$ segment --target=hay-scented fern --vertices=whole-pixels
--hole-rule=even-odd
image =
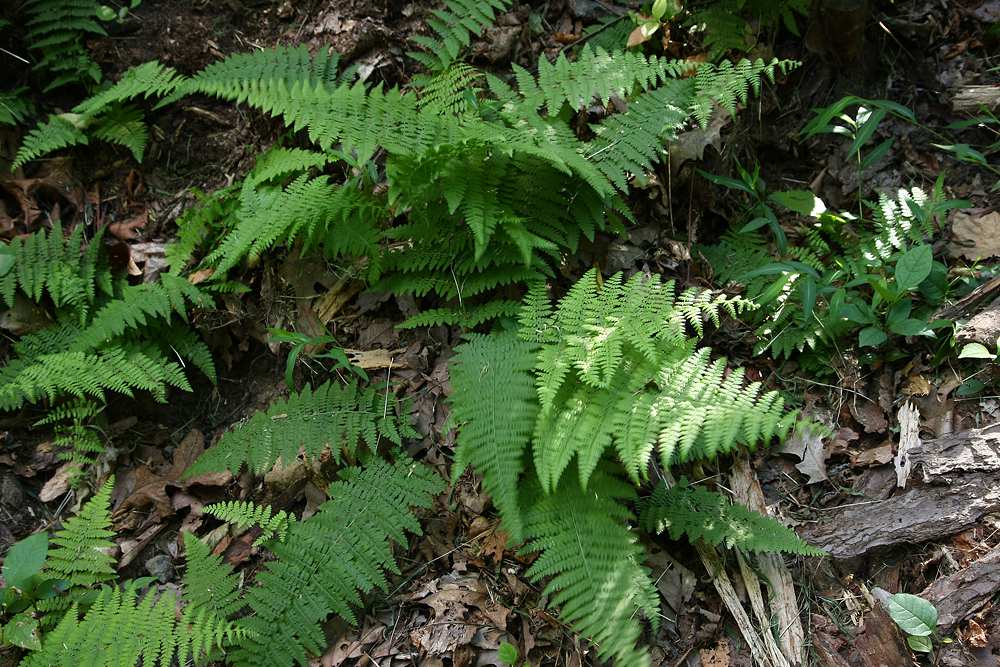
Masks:
[[[449,322],[471,325],[517,311],[515,301],[490,299],[500,287],[551,277],[562,254],[575,250],[582,236],[591,239],[598,230],[622,229],[621,220],[631,217],[621,198],[632,175],[641,178],[662,156],[664,143],[693,118],[704,125],[714,99],[731,110],[785,63],[746,62],[703,67],[689,78],[679,63],[633,54],[584,49],[577,61],[542,62],[537,77],[515,66],[515,87],[458,63],[404,92],[338,78],[336,57],[322,54],[314,59],[301,47],[231,56],[187,80],[153,64],[131,78],[157,84],[148,88],[168,102],[187,94],[207,94],[246,103],[284,119],[287,126],[307,133],[316,149],[277,149],[260,163],[214,214],[194,217],[171,261],[174,271],[186,266],[198,245],[206,249],[200,267],[216,269],[211,281],[223,282],[232,270],[279,244],[320,251],[329,261],[353,261],[357,274],[376,288],[434,297],[445,306],[412,319],[409,327]],[[591,126],[592,139],[580,140],[570,125],[575,113],[597,99],[607,105],[613,95],[629,101],[629,110]],[[83,115],[131,100],[137,92],[121,82],[112,93],[78,109]],[[207,227],[226,230],[215,237]]]
[[[543,552],[527,574],[533,579],[551,577],[546,590],[573,628],[593,640],[601,661],[613,657],[622,665],[646,665],[649,657],[636,647],[642,617],[656,625],[656,593],[629,525],[637,522],[628,505],[637,500],[636,485],[645,480],[652,461],[667,466],[723,455],[740,446],[752,447],[785,435],[795,420],[775,392],[761,394],[759,383],[744,385],[742,368],[726,374],[725,359],[711,360],[709,349],[698,350],[688,331],[701,335],[704,321],[718,322],[720,309],[734,316],[751,304],[692,290],[675,297],[673,284],[640,274],[625,283],[618,274],[600,284],[591,270],[553,307],[540,283],[531,289],[520,312],[521,329],[471,335],[457,350],[452,375],[453,420],[458,429],[454,476],[471,463],[483,477],[483,487],[493,495],[505,529],[527,551]],[[818,553],[789,531],[766,519],[732,507],[723,497],[685,483],[675,489],[659,491],[641,505],[641,521],[653,530],[739,546],[744,549]]]

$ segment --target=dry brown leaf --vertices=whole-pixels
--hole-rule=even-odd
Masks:
[[[157,513],[161,518],[174,515],[173,505],[166,491],[167,487],[185,488],[185,471],[205,451],[205,437],[198,429],[192,429],[182,441],[174,452],[172,468],[165,474],[158,474],[146,465],[137,469],[135,475],[135,483],[130,494],[125,499],[115,515],[116,519],[124,516],[127,512],[141,510],[154,505]]]
[[[819,483],[827,480],[824,446],[821,434],[810,430],[802,429],[787,439],[781,449],[781,453],[793,454],[802,460],[795,467],[802,473],[808,476],[807,484]]]
[[[887,443],[877,447],[859,452],[852,459],[852,466],[857,467],[868,467],[878,465],[885,465],[889,463],[893,460],[893,448],[891,443]]]
[[[59,467],[53,477],[46,482],[39,493],[39,500],[46,503],[55,499],[67,492],[71,487],[71,482],[74,477],[80,474],[81,468],[79,462],[69,461]]]
[[[148,211],[144,210],[140,214],[129,220],[113,223],[108,226],[108,231],[116,237],[124,241],[130,240],[137,237],[136,229],[145,228],[148,221]]]
[[[699,651],[702,667],[729,667],[730,663],[730,651],[728,643],[725,638],[720,638],[716,646],[709,649],[700,649]]]
[[[987,212],[982,209],[969,209],[965,211],[957,211],[953,214],[952,223],[953,238],[957,243],[949,246],[951,256],[963,257],[968,260],[974,261],[1000,255],[1000,212],[994,211]],[[970,248],[965,246],[971,243]]]

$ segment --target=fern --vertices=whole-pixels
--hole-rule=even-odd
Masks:
[[[28,92],[28,87],[20,87],[7,92],[0,92],[0,126],[7,125],[14,125],[24,123],[25,118],[35,113],[35,107],[33,102],[24,95]]]
[[[451,374],[453,408],[451,418],[459,428],[460,442],[466,443],[457,449],[452,467],[454,477],[460,476],[470,464],[483,473],[483,488],[491,495],[513,543],[523,542],[523,521],[518,489],[519,481],[525,470],[526,447],[537,415],[537,407],[533,400],[534,382],[531,372],[536,362],[536,345],[518,340],[514,331],[498,335],[488,336],[469,334],[466,342],[458,348]],[[467,394],[479,397],[475,402],[462,400]]]
[[[329,485],[330,500],[321,505],[317,514],[302,522],[291,522],[285,540],[273,540],[266,544],[280,560],[267,564],[267,571],[258,575],[258,586],[250,590],[247,600],[255,614],[242,620],[240,624],[254,634],[238,649],[230,652],[229,657],[235,664],[282,667],[297,663],[305,667],[308,655],[320,655],[326,643],[320,624],[333,612],[353,623],[357,621],[350,605],[362,603],[358,592],[366,593],[375,588],[387,591],[383,569],[399,573],[386,538],[405,544],[405,531],[421,534],[419,523],[405,507],[429,507],[431,493],[438,493],[444,485],[425,468],[404,458],[393,466],[373,457],[363,468],[347,468],[339,474],[345,480]]]
[[[142,113],[133,105],[122,105],[140,96],[167,95],[183,81],[172,68],[164,67],[154,60],[126,71],[119,82],[107,90],[90,97],[75,107],[72,113],[50,115],[47,123],[39,125],[26,136],[12,166],[12,171],[31,160],[62,148],[89,144],[89,139],[84,130],[90,129],[95,138],[119,144],[132,151],[137,161],[141,163],[148,134]]]
[[[562,604],[561,616],[573,625],[575,631],[592,638],[601,662],[614,656],[616,663],[627,667],[642,667],[649,664],[648,654],[636,648],[641,628],[635,617],[638,609],[656,628],[659,608],[658,594],[646,568],[639,565],[643,550],[625,523],[632,520],[632,515],[619,501],[635,497],[632,488],[616,478],[613,466],[603,464],[594,471],[589,486],[584,490],[568,477],[556,492],[546,497],[537,486],[525,485],[528,496],[542,497],[528,511],[526,519],[526,550],[543,552],[526,574],[534,580],[552,576],[544,592],[552,596],[552,604]]]
[[[326,383],[314,391],[308,387],[277,402],[266,412],[255,413],[248,421],[227,434],[189,469],[188,474],[195,475],[208,471],[230,470],[237,474],[245,462],[253,473],[262,474],[270,470],[279,456],[287,466],[303,448],[307,461],[314,461],[328,446],[335,460],[339,461],[344,452],[353,458],[360,438],[374,452],[380,435],[401,446],[403,437],[415,437],[415,431],[403,420],[385,413],[385,397],[372,387],[360,388],[357,383],[351,383],[342,390],[332,383]]]
[[[107,554],[117,546],[110,538],[115,536],[109,516],[109,501],[114,482],[113,475],[84,506],[78,515],[65,521],[62,528],[50,541],[57,547],[49,550],[45,568],[76,586],[88,586],[113,579],[118,575],[112,565],[114,559]]]
[[[236,524],[238,529],[248,525],[259,524],[264,533],[253,544],[256,546],[271,539],[276,534],[279,541],[284,540],[288,530],[289,516],[284,510],[272,515],[270,508],[263,507],[240,501],[214,504],[206,507],[205,511],[224,521]]]
[[[69,83],[86,82],[98,83],[102,80],[100,68],[90,57],[81,40],[85,34],[106,35],[105,31],[95,19],[100,6],[98,0],[28,0],[22,7],[31,18],[27,22],[28,31],[26,38],[31,42],[30,48],[41,51],[43,58],[35,65],[35,69],[48,68],[57,76],[45,89],[44,93]]]
[[[824,554],[821,550],[809,545],[796,536],[794,532],[769,519],[762,517],[741,504],[730,504],[724,496],[710,492],[702,487],[692,487],[684,476],[670,489],[662,481],[639,509],[639,525],[649,532],[657,534],[668,532],[671,540],[678,540],[685,535],[691,543],[701,538],[714,546],[723,545],[729,548],[737,547],[744,551],[769,552],[779,551],[814,556]]]
[[[406,54],[421,62],[430,72],[440,72],[446,70],[461,57],[462,51],[470,46],[472,37],[478,37],[483,28],[492,25],[498,11],[505,12],[510,4],[509,0],[445,0],[446,10],[430,10],[434,17],[427,19],[428,26],[438,34],[440,39],[423,36],[412,36],[413,41],[427,49],[430,53],[410,52]]]
[[[99,406],[92,401],[76,399],[53,409],[44,418],[35,422],[34,427],[68,420],[72,422],[70,426],[56,426],[56,438],[52,444],[54,448],[64,447],[68,450],[58,455],[65,460],[71,460],[83,464],[95,463],[94,455],[106,454],[105,448],[94,430],[87,427],[87,423],[93,420],[100,411]]]
[[[184,599],[187,603],[184,612],[185,616],[208,616],[220,620],[225,619],[244,608],[245,602],[240,595],[240,575],[233,573],[230,568],[222,564],[222,556],[212,556],[209,548],[192,534],[184,531],[184,539],[186,562],[186,571],[183,577]]]

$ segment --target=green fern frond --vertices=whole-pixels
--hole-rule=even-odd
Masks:
[[[118,575],[112,565],[116,561],[107,554],[116,548],[115,543],[111,539],[117,534],[111,528],[109,500],[114,483],[113,475],[81,509],[80,514],[65,521],[61,530],[57,531],[51,542],[56,548],[50,548],[46,562],[46,568],[76,586],[89,586],[93,584],[114,579]]]
[[[184,599],[187,604],[184,613],[189,614],[206,610],[219,619],[224,619],[239,611],[246,605],[240,594],[240,576],[232,572],[232,568],[222,563],[222,556],[211,556],[211,550],[203,542],[189,532],[184,532],[186,570],[183,577]]]
[[[95,84],[101,81],[101,71],[81,42],[84,34],[103,35],[108,34],[95,19],[101,4],[96,0],[30,0],[23,5],[24,11],[31,17],[26,24],[29,29],[26,37],[31,43],[29,48],[41,51],[43,58],[35,65],[35,69],[50,69],[57,77],[45,88],[44,93],[65,84],[91,81]]]
[[[740,444],[751,446],[785,434],[791,423],[785,416],[782,402],[774,392],[758,397],[759,384],[742,385],[743,372],[738,369],[724,379],[725,360],[710,363],[709,350],[694,351],[695,340],[686,338],[685,326],[694,320],[698,327],[704,314],[713,317],[718,306],[735,309],[734,303],[692,295],[679,301],[674,300],[672,283],[661,284],[656,277],[635,276],[625,284],[617,274],[598,287],[593,269],[577,283],[560,303],[549,327],[559,332],[559,341],[544,346],[538,357],[537,391],[541,408],[534,430],[534,461],[541,484],[548,491],[557,487],[564,470],[577,455],[581,486],[587,487],[589,476],[609,447],[614,447],[630,475],[637,481],[644,475],[652,450],[658,447],[664,466],[697,458],[711,458]],[[532,329],[521,335],[535,336]]]
[[[270,470],[279,456],[286,466],[293,461],[303,447],[306,460],[311,462],[322,454],[328,446],[335,460],[339,461],[343,451],[353,456],[361,439],[371,451],[375,451],[379,435],[385,436],[401,446],[400,434],[411,438],[415,433],[406,420],[397,418],[391,409],[386,415],[384,396],[371,387],[360,388],[354,381],[342,390],[329,382],[314,390],[307,386],[299,393],[292,393],[287,400],[281,398],[266,412],[255,413],[248,422],[227,433],[189,469],[189,476],[204,472],[230,470],[237,474],[244,463],[256,474],[262,474]]]
[[[909,190],[899,189],[894,200],[885,193],[880,191],[878,203],[868,202],[868,206],[872,209],[875,226],[874,234],[861,242],[860,247],[864,258],[869,261],[887,261],[896,251],[904,249],[911,243],[923,244],[934,235],[934,218],[931,212],[932,207],[942,204],[945,196],[938,191],[929,195],[920,188],[915,186]]]
[[[668,531],[671,540],[677,540],[686,535],[691,543],[701,538],[714,546],[723,544],[727,547],[756,552],[783,552],[814,556],[824,555],[823,551],[812,546],[800,539],[793,531],[738,504],[732,504],[721,494],[710,492],[703,487],[692,487],[684,476],[670,489],[661,481],[649,498],[639,506],[639,524],[648,532],[658,534]]]
[[[452,419],[459,429],[458,443],[452,468],[453,476],[457,479],[470,464],[483,474],[483,487],[491,495],[513,543],[522,543],[524,526],[519,499],[518,486],[525,467],[525,455],[538,409],[535,395],[532,371],[537,359],[537,345],[519,340],[513,331],[485,336],[473,333],[466,336],[466,342],[457,347],[451,372],[452,396]]]
[[[100,118],[93,131],[93,136],[98,139],[118,144],[131,151],[137,162],[142,162],[148,135],[143,113],[133,105],[114,108]]]
[[[23,124],[27,117],[34,114],[35,110],[34,104],[25,94],[30,90],[26,87],[20,87],[7,92],[0,92],[0,126]]]
[[[510,4],[510,0],[445,0],[446,10],[430,10],[434,17],[427,19],[428,26],[438,34],[440,39],[423,36],[412,36],[413,41],[428,49],[429,53],[410,52],[406,54],[420,62],[431,72],[442,72],[462,57],[462,51],[470,46],[472,37],[478,37],[483,28],[493,24],[497,11],[502,12],[506,11]]]
[[[250,174],[254,183],[266,183],[270,181],[307,171],[314,168],[321,169],[334,159],[330,156],[313,151],[296,148],[289,148],[273,147],[268,151],[260,156]]]
[[[280,560],[267,564],[267,571],[258,575],[259,586],[250,590],[248,601],[255,613],[239,622],[254,634],[229,654],[229,659],[239,666],[284,667],[297,663],[305,667],[308,655],[320,655],[326,643],[320,624],[333,612],[353,623],[357,621],[350,605],[362,603],[360,595],[376,588],[387,590],[384,569],[398,572],[387,537],[399,543],[406,543],[405,531],[420,534],[420,525],[408,507],[430,507],[432,494],[444,488],[441,480],[420,465],[405,458],[393,465],[372,457],[363,468],[347,468],[339,474],[345,480],[329,485],[330,500],[320,506],[318,513],[305,521],[292,523],[285,541],[272,541],[266,544]]]
[[[235,184],[207,196],[198,189],[191,190],[199,202],[188,209],[176,220],[178,232],[173,243],[168,244],[165,249],[166,263],[170,268],[170,274],[177,275],[184,271],[191,262],[196,250],[204,244],[209,244],[219,235],[224,233],[236,225],[236,211],[239,207],[241,184]]]
[[[82,130],[77,127],[72,120],[63,115],[50,115],[47,123],[39,125],[28,133],[23,139],[22,144],[12,165],[11,170],[15,170],[31,160],[60,149],[80,144],[87,145],[89,140]]]
[[[527,497],[539,497],[527,512],[525,532],[528,541],[524,551],[542,551],[526,574],[534,581],[551,576],[544,593],[552,595],[551,604],[562,605],[560,616],[572,625],[573,630],[591,639],[601,662],[614,656],[616,664],[626,667],[644,667],[649,664],[649,654],[635,647],[642,629],[636,612],[642,613],[655,629],[658,624],[658,595],[647,569],[640,565],[643,550],[626,524],[634,518],[620,501],[635,498],[632,487],[616,478],[613,465],[603,464],[592,474],[587,489],[579,487],[572,475],[566,477],[552,495],[544,495],[536,483],[527,487]]]
[[[469,93],[474,94],[479,90],[476,86],[477,82],[483,78],[483,73],[465,63],[456,63],[432,77],[427,77],[421,89],[420,102],[420,109],[431,111],[438,114],[445,114],[464,115],[472,112],[466,97]]]
[[[142,96],[145,100],[152,96],[166,96],[173,92],[185,79],[179,76],[173,68],[160,65],[157,61],[150,61],[138,66],[129,68],[115,85],[108,89],[90,97],[75,107],[74,112],[85,118],[94,117],[117,104],[130,101]]]
[[[515,301],[499,299],[474,306],[463,308],[446,308],[430,309],[408,319],[396,327],[404,329],[430,327],[446,324],[450,326],[455,325],[470,329],[482,323],[502,317],[514,316],[519,312],[520,304]]]
[[[282,510],[273,515],[269,507],[259,506],[243,501],[233,501],[226,503],[217,503],[205,507],[204,511],[209,513],[224,521],[237,524],[237,528],[255,524],[259,524],[263,531],[262,536],[253,544],[256,546],[271,539],[276,534],[279,541],[284,541],[289,525],[289,515]]]

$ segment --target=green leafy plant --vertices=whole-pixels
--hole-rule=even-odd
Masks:
[[[700,336],[704,321],[718,322],[719,309],[735,315],[751,304],[690,290],[675,298],[672,284],[639,274],[624,284],[618,274],[600,284],[592,270],[553,308],[541,283],[531,287],[520,313],[521,329],[470,335],[457,350],[452,376],[452,417],[458,429],[454,476],[473,464],[493,498],[511,540],[541,554],[527,574],[532,579],[550,578],[546,591],[576,631],[591,638],[602,661],[613,656],[622,665],[643,665],[648,659],[635,645],[640,631],[637,612],[656,626],[656,591],[641,563],[641,551],[629,526],[636,520],[627,504],[638,500],[634,485],[645,479],[652,461],[667,466],[723,455],[739,445],[752,446],[786,434],[794,420],[775,393],[759,395],[759,384],[743,386],[743,371],[737,368],[724,379],[725,360],[710,361],[710,350],[695,350],[697,340],[686,335],[688,325]],[[744,511],[723,509],[724,499],[684,486],[674,492],[658,492],[642,506],[639,518],[655,528],[755,549],[817,553],[787,530]],[[712,512],[725,520],[710,530]]]
[[[907,642],[911,649],[917,652],[929,653],[933,655],[933,641],[940,643],[948,643],[952,640],[939,638],[936,633],[938,614],[936,609],[932,603],[918,596],[904,593],[899,593],[888,596],[887,607],[889,615],[907,635]]]
[[[336,339],[328,333],[311,337],[303,334],[272,328],[266,329],[273,337],[266,342],[290,343],[292,347],[286,360],[285,380],[290,390],[293,386],[293,374],[295,364],[301,353],[306,350],[308,346],[320,347],[325,345],[337,343]],[[336,347],[331,347],[324,352],[310,352],[306,351],[306,355],[313,360],[330,359],[335,363],[334,368],[340,368],[357,375],[367,382],[369,378],[364,369],[353,365],[342,348]]]
[[[108,5],[101,5],[97,11],[97,15],[101,20],[106,21],[116,20],[119,23],[123,23],[127,17],[130,10],[135,8],[140,5],[142,0],[131,0],[128,6],[122,5],[116,10],[112,7]]]
[[[105,36],[106,32],[96,20],[101,6],[97,0],[28,0],[22,5],[29,18],[26,25],[29,29],[26,36],[32,50],[41,52],[42,59],[35,65],[35,69],[48,69],[55,75],[54,80],[45,88],[46,92],[67,84],[80,83],[91,87],[100,83],[102,76],[100,68],[91,58],[82,41],[86,34]]]
[[[769,199],[766,195],[766,184],[759,176],[759,164],[755,165],[752,173],[746,171],[741,165],[737,164],[741,180],[710,174],[699,169],[698,173],[710,181],[747,194],[752,201],[747,208],[747,217],[752,218],[738,231],[743,232],[750,232],[766,225],[771,231],[774,237],[780,257],[784,257],[787,251],[787,238],[768,200],[783,203],[780,196],[772,195]]]

